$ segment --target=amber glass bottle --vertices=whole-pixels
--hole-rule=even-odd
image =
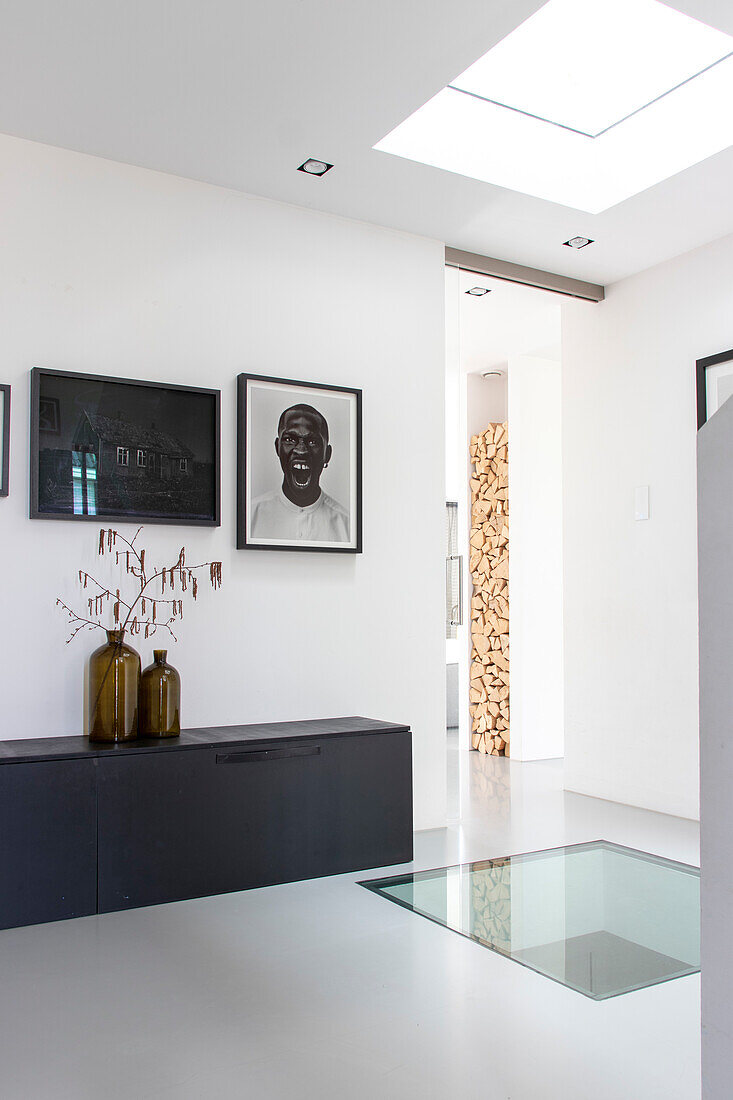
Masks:
[[[166,662],[167,650],[154,650],[154,661],[142,674],[140,689],[140,735],[147,737],[172,737],[180,734],[180,677],[177,671]]]
[[[141,664],[139,655],[124,642],[124,630],[107,630],[107,643],[94,651],[89,660],[88,706],[89,722],[89,736],[92,741],[109,742],[130,740],[138,737],[138,700]]]

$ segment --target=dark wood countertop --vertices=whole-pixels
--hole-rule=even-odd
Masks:
[[[0,764],[76,758],[98,758],[111,754],[120,755],[179,750],[207,749],[218,746],[247,745],[284,742],[303,739],[314,739],[408,732],[409,726],[352,716],[340,718],[184,729],[178,737],[157,739],[142,738],[132,741],[112,743],[91,742],[85,736],[69,736],[30,738],[0,741]]]

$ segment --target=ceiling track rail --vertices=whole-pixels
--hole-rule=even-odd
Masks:
[[[479,274],[594,302],[604,301],[605,293],[603,286],[481,255],[446,246],[445,251],[445,265]]]

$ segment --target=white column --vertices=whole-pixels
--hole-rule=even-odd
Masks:
[[[560,362],[551,359],[517,355],[508,362],[509,475],[509,607],[510,659],[510,738],[512,759],[531,760],[561,757],[564,751],[563,653],[561,378]]]

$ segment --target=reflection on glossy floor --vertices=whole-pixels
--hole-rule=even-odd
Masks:
[[[699,1100],[699,976],[686,977],[597,1003],[385,901],[354,884],[363,873],[0,933],[0,1057],[3,1100],[153,1100],[268,1100],[321,1098],[439,1100]],[[694,864],[698,862],[696,827],[692,823],[563,793],[561,762],[524,765],[454,749],[452,763],[461,780],[463,823],[416,836],[416,869],[602,838]]]

